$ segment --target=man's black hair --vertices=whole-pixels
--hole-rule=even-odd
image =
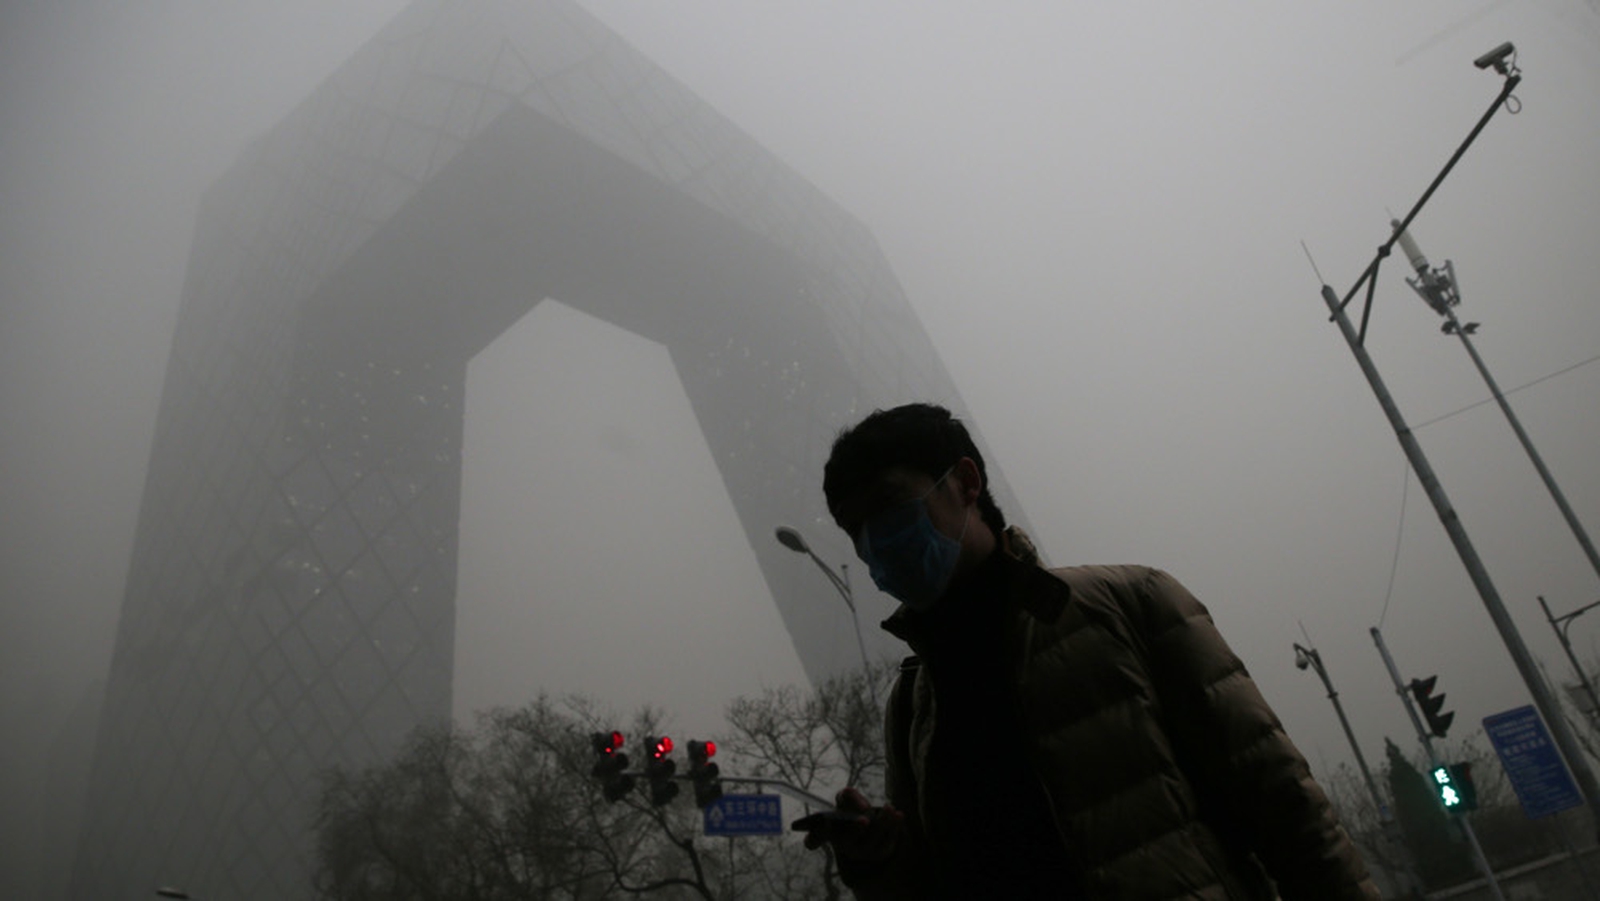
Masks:
[[[1005,519],[990,491],[984,460],[964,425],[944,407],[923,403],[912,403],[886,410],[876,410],[856,425],[839,433],[824,469],[823,489],[830,511],[838,522],[838,505],[843,498],[874,485],[888,470],[900,467],[938,479],[964,456],[974,460],[983,483],[978,503],[981,516],[997,537],[1005,531]]]

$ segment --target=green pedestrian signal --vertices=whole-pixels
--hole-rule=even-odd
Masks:
[[[1446,809],[1452,811],[1464,809],[1464,801],[1462,793],[1454,778],[1453,767],[1440,766],[1433,769],[1432,774],[1436,791]]]

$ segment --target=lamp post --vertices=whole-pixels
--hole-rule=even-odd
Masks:
[[[1326,687],[1328,694],[1353,751],[1365,782],[1373,799],[1382,821],[1386,824],[1391,818],[1389,809],[1379,792],[1338,698],[1338,694],[1333,686],[1317,650],[1294,643],[1295,657],[1295,664],[1298,669],[1305,670],[1309,667],[1314,669]]]
[[[1410,883],[1409,889],[1418,887],[1422,884],[1412,869],[1409,857],[1398,834],[1398,823],[1379,791],[1339,700],[1318,651],[1313,647],[1306,647],[1296,642],[1293,646],[1295,653],[1295,666],[1302,671],[1312,667],[1323,683],[1355,756],[1359,768],[1379,815],[1382,832],[1400,859],[1405,876]]]
[[[1553,615],[1544,597],[1539,595],[1538,600],[1545,614],[1579,678],[1581,685],[1589,697],[1591,704],[1589,714],[1592,725],[1600,716],[1600,700],[1592,683],[1572,649],[1567,630],[1575,618],[1588,610],[1600,605],[1600,601],[1593,602],[1567,614],[1559,617]]]
[[[827,577],[830,583],[838,592],[850,611],[863,667],[873,703],[877,705],[876,687],[870,671],[871,667],[864,643],[857,608],[849,583],[847,565],[841,564],[838,573],[813,551],[801,533],[789,526],[778,526],[774,532],[778,542],[790,550],[807,555]]]

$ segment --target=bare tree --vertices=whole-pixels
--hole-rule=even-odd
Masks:
[[[692,814],[678,807],[653,807],[636,792],[608,805],[590,774],[593,756],[588,734],[602,721],[590,703],[574,699],[560,706],[543,697],[523,708],[483,713],[472,731],[439,726],[418,729],[394,760],[356,772],[336,770],[325,777],[317,824],[316,891],[327,901],[470,899],[600,899],[656,892],[712,899],[712,875],[694,842]],[[647,709],[634,719],[634,734],[652,731],[657,717]]]
[[[669,898],[781,899],[840,898],[843,892],[830,856],[805,851],[795,835],[729,840],[726,855],[698,833],[699,811],[682,801],[657,807],[649,802],[645,783],[609,804],[591,770],[596,760],[591,735],[612,730],[615,720],[586,699],[542,697],[522,708],[482,712],[470,729],[439,725],[417,729],[393,759],[360,770],[337,769],[325,775],[316,825],[315,888],[324,901],[514,901],[519,898],[587,901],[649,894]],[[880,795],[884,768],[882,711],[876,704],[895,668],[888,661],[865,671],[836,676],[811,693],[791,686],[735,701],[727,711],[732,733],[722,740],[722,768],[726,773],[779,779],[824,796],[847,785]],[[625,732],[633,737],[660,734],[661,715],[647,708],[636,715]],[[637,770],[645,752],[625,745]]]
[[[885,695],[897,667],[892,661],[880,661],[868,669],[849,672],[830,678],[810,694],[792,686],[769,689],[757,698],[738,698],[726,711],[732,734],[729,741],[731,753],[750,774],[780,778],[820,795],[828,788],[858,787],[870,795],[881,790],[885,759],[882,708],[872,699]]]
[[[895,662],[883,660],[865,669],[834,676],[809,694],[793,687],[770,689],[757,698],[740,698],[728,707],[730,763],[741,775],[774,777],[826,798],[843,787],[857,787],[870,797],[881,797],[885,763],[882,707],[874,699],[885,696],[896,669]],[[843,893],[831,851],[807,852],[790,836],[778,842],[745,842],[733,868],[737,874],[752,874],[765,890],[761,896],[782,899],[824,897],[837,900]]]

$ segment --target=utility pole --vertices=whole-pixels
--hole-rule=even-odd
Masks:
[[[1562,492],[1474,345],[1471,336],[1477,331],[1478,322],[1460,323],[1453,308],[1461,301],[1459,286],[1450,259],[1440,267],[1431,267],[1416,241],[1396,222],[1392,222],[1401,246],[1416,274],[1415,278],[1407,277],[1406,282],[1434,311],[1446,320],[1441,330],[1459,338],[1507,419],[1515,434],[1596,573],[1600,577],[1600,554]]]
[[[1398,825],[1391,808],[1380,793],[1340,702],[1317,649],[1294,643],[1296,668],[1304,670],[1309,666],[1315,670],[1323,683],[1355,756],[1359,768],[1379,815],[1382,834],[1400,861],[1407,883],[1405,889],[1420,896],[1423,886],[1411,863],[1410,856],[1399,834]]]
[[[1407,458],[1429,498],[1546,725],[1594,814],[1596,827],[1600,827],[1600,789],[1582,749],[1562,713],[1559,702],[1540,673],[1457,515],[1409,426],[1405,422],[1363,344],[1374,297],[1379,267],[1420,211],[1496,112],[1504,106],[1521,79],[1511,42],[1503,43],[1473,62],[1480,69],[1492,68],[1506,78],[1499,94],[1407,214],[1394,227],[1393,232],[1343,299],[1324,283],[1321,294],[1397,436]],[[1345,312],[1345,307],[1362,287],[1367,288],[1361,328],[1358,333]]]
[[[1390,674],[1396,689],[1426,751],[1430,764],[1430,772],[1443,766],[1432,745],[1428,730],[1423,724],[1412,704],[1405,682],[1400,675],[1377,627],[1373,627],[1370,631]],[[1505,901],[1493,872],[1470,824],[1464,815],[1452,812],[1452,818],[1460,827],[1468,840],[1476,864],[1486,880],[1494,899]]]

